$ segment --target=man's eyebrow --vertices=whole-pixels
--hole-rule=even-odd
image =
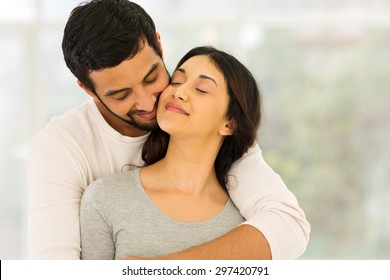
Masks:
[[[218,88],[218,86],[215,80],[212,78],[206,75],[199,75],[199,78],[202,79],[206,79],[211,80]],[[178,71],[184,74],[186,73],[185,69],[181,68],[179,68],[175,71]]]
[[[129,91],[130,94],[133,90],[132,88],[120,88],[122,89],[112,90],[111,90],[105,93],[106,98],[107,97],[112,96],[120,92],[125,91]],[[149,75],[155,71],[158,68],[159,64],[160,63],[157,63],[153,64],[149,71],[147,73],[144,77],[142,81],[145,81]]]
[[[158,68],[159,64],[158,62],[152,65],[152,66],[145,76],[144,75],[143,81],[145,81],[151,73],[152,73]]]

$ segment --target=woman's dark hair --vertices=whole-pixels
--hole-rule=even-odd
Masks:
[[[226,188],[228,181],[228,172],[234,162],[243,156],[256,141],[257,133],[261,120],[261,114],[262,108],[260,92],[255,79],[247,68],[235,58],[231,55],[227,53],[208,46],[192,48],[179,62],[175,69],[177,69],[186,61],[192,57],[205,54],[222,73],[225,79],[228,92],[230,99],[226,116],[231,122],[234,133],[230,136],[226,136],[216,158],[214,165],[218,180],[221,185]],[[169,135],[160,129],[151,133],[143,148],[142,155],[144,161],[148,165],[158,161],[164,157],[166,153],[169,140]]]
[[[79,81],[95,93],[95,89],[93,83],[89,76],[91,71],[114,67],[118,65],[125,60],[133,57],[147,44],[152,47],[157,54],[162,58],[162,54],[157,41],[155,24],[152,19],[141,6],[127,0],[94,0],[82,4],[73,9],[64,30],[62,46],[65,61],[67,66]]]

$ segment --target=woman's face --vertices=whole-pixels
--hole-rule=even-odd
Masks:
[[[228,120],[225,118],[229,102],[229,98],[224,77],[221,72],[217,69],[207,56],[203,55],[199,55],[190,58],[185,62],[173,73],[170,85],[164,90],[160,96],[157,114],[157,120],[160,128],[173,136],[209,137],[214,136],[220,137],[230,135],[230,129],[227,128]]]

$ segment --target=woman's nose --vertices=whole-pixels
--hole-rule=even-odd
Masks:
[[[186,92],[186,90],[184,84],[180,84],[182,85],[176,85],[178,86],[174,87],[172,94],[173,97],[180,99],[184,101],[186,101],[188,100],[188,96]]]

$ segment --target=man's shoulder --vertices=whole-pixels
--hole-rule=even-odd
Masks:
[[[50,135],[55,136],[62,135],[60,136],[69,135],[80,135],[93,128],[94,117],[91,109],[90,102],[92,101],[85,101],[84,103],[77,107],[71,109],[63,114],[52,117],[50,121],[46,123],[44,127],[35,134],[40,135]]]
[[[92,111],[90,105],[91,101],[89,100],[90,101],[86,101],[82,104],[69,110],[63,114],[61,115],[53,116],[50,121],[46,124],[43,130],[48,130],[63,126],[65,127],[72,126],[79,126],[86,122],[89,122],[89,120],[92,116]]]

